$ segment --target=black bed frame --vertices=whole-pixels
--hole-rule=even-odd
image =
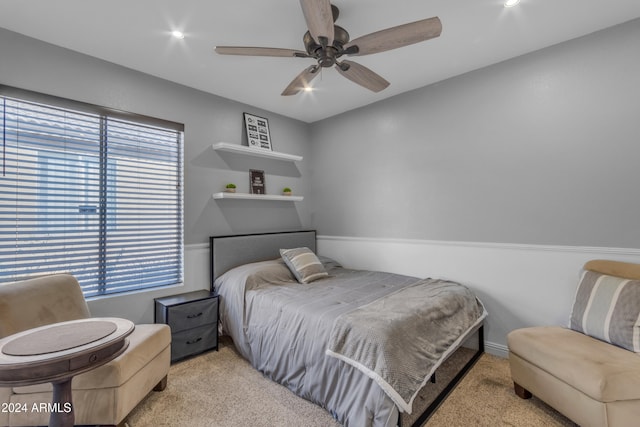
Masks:
[[[412,427],[419,427],[423,425],[443,402],[475,364],[484,352],[484,325],[481,325],[477,331],[478,337],[478,348],[463,367],[435,398],[411,426]],[[402,426],[402,421],[403,413],[399,414],[398,426]],[[431,383],[435,383],[437,379],[435,374],[431,379]]]
[[[279,249],[306,246],[316,253],[316,230],[301,230],[296,231],[271,232],[233,235],[215,236],[210,236],[210,264],[211,290],[215,291],[214,282],[217,277],[230,269],[243,264],[274,259],[280,256]],[[411,427],[419,427],[423,425],[484,353],[484,327],[482,323],[477,330],[478,340],[478,347],[472,356],[462,368],[434,399],[412,425]],[[403,413],[399,413],[398,426],[402,426]],[[431,382],[436,383],[436,372],[432,377]]]

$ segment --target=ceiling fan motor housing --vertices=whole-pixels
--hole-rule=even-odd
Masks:
[[[334,65],[337,59],[345,53],[343,47],[347,43],[349,42],[350,37],[347,31],[340,26],[334,25],[334,40],[332,45],[324,47],[313,39],[309,31],[306,32],[303,37],[303,41],[307,52],[310,56],[317,59],[320,66],[325,67],[330,67]]]

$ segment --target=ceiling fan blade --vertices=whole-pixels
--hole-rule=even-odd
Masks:
[[[428,40],[440,36],[442,29],[442,25],[438,16],[401,25],[382,30],[359,37],[351,41],[344,46],[346,53],[357,56],[371,54],[385,51]]]
[[[323,46],[332,45],[334,37],[334,26],[333,15],[330,0],[300,0],[301,7],[310,33],[314,40],[319,44]]]
[[[335,66],[338,72],[348,79],[374,92],[379,92],[389,86],[391,84],[379,75],[368,68],[352,61],[345,60]]]
[[[278,48],[254,47],[246,47],[224,46],[216,46],[215,49],[216,53],[226,55],[238,55],[259,56],[282,57],[306,57],[310,56],[306,52],[297,50]]]
[[[294,95],[298,93],[308,87],[310,82],[319,74],[320,67],[317,65],[312,65],[304,70],[297,76],[291,82],[284,90],[281,95],[286,96]]]

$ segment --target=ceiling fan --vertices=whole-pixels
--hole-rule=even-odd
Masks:
[[[321,68],[334,66],[339,73],[348,79],[374,92],[378,92],[388,87],[390,83],[382,77],[368,68],[357,63],[347,60],[339,60],[343,55],[352,56],[359,56],[382,52],[435,38],[441,34],[442,24],[437,16],[385,29],[351,40],[347,31],[334,23],[339,14],[338,8],[330,3],[330,0],[300,0],[301,5],[308,29],[302,38],[306,51],[282,48],[218,46],[214,49],[218,54],[233,55],[312,58],[318,63],[305,68],[285,89],[281,95],[285,96],[294,95],[309,87],[310,82],[318,75]]]

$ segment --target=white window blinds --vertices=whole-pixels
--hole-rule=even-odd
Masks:
[[[143,116],[138,122],[136,116],[119,114],[95,107],[96,112],[82,104],[75,109],[0,95],[0,118],[2,150],[2,173],[0,177],[0,282],[12,281],[43,274],[70,272],[77,278],[86,297],[174,284],[183,281],[183,243],[182,134],[181,125],[162,126]]]

